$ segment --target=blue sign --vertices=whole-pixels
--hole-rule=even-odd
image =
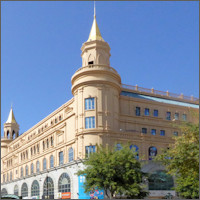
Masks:
[[[85,193],[84,191],[84,187],[85,177],[84,175],[80,175],[79,177],[78,175],[79,191],[79,199],[104,199],[104,191],[102,190],[98,190],[96,187],[95,189],[90,191],[89,193]]]

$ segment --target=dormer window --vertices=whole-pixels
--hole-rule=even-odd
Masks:
[[[90,65],[94,64],[94,61],[90,61],[89,63],[88,61],[88,65]]]

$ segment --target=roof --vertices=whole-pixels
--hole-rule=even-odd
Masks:
[[[15,119],[12,107],[11,108],[7,121],[5,122],[8,123],[16,123],[17,125],[17,123]]]

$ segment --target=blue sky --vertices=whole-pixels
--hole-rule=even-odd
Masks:
[[[16,119],[20,126],[20,133],[24,132],[30,128],[70,99],[72,98],[71,89],[71,77],[77,69],[81,67],[81,46],[88,38],[93,20],[93,2],[89,1],[72,1],[22,2],[24,1],[2,2],[1,12],[1,125],[6,122],[12,102]],[[121,76],[123,84],[138,85],[142,87],[153,88],[163,91],[167,91],[180,94],[199,96],[199,2],[192,2],[186,1],[178,2],[162,1],[158,2],[154,1],[149,2],[125,1],[96,1],[97,22],[104,40],[108,42],[111,48],[111,66],[115,68]]]

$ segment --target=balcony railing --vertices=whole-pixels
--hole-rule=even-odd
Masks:
[[[187,96],[182,94],[177,94],[166,91],[166,92],[153,89],[154,88],[150,89],[137,86],[139,85],[134,86],[123,84],[122,83],[122,88],[132,90],[139,92],[151,93],[152,94],[164,96],[173,98],[177,98],[177,99],[189,101],[197,103],[199,102],[199,99],[195,97],[191,96]]]

